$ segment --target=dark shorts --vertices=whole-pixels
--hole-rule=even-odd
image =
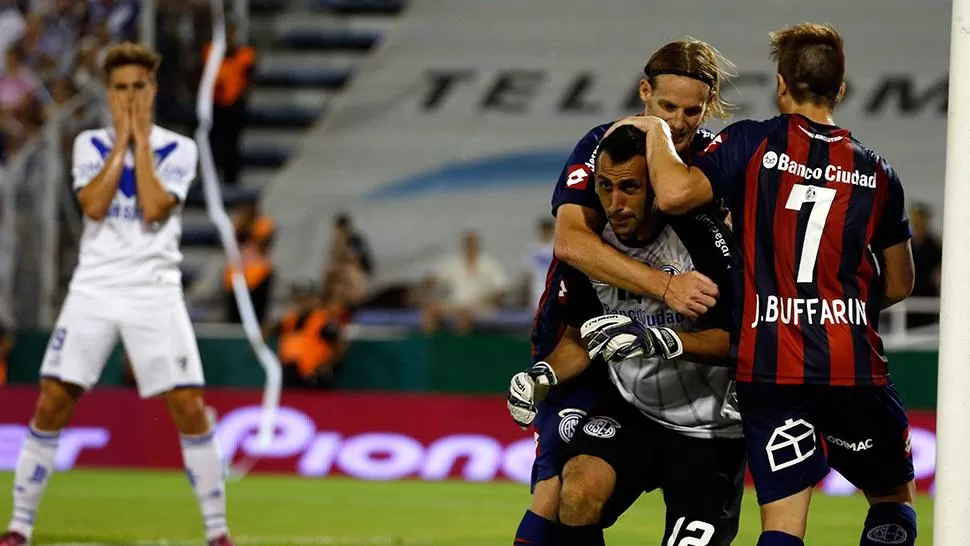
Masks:
[[[785,385],[738,383],[737,390],[751,470],[760,504],[765,504],[785,498],[819,483],[834,468],[858,489],[875,494],[886,493],[914,478],[908,419],[894,386],[838,387],[819,385]]]
[[[576,434],[568,450],[568,456],[589,455],[605,460],[616,471],[616,488],[603,510],[600,523],[602,527],[608,527],[645,492],[662,489],[666,508],[666,525],[662,544],[694,543],[715,546],[728,546],[737,534],[744,483],[745,459],[743,439],[714,439],[689,437],[668,428],[645,416],[619,396],[614,389],[612,395],[604,397],[604,402],[577,425]],[[694,542],[680,542],[692,537]]]
[[[560,475],[566,449],[580,420],[599,404],[600,397],[604,390],[612,388],[605,368],[595,363],[591,367],[578,376],[553,388],[545,400],[537,405],[537,414],[534,423],[537,447],[536,457],[532,470],[531,485],[533,492],[537,483]]]

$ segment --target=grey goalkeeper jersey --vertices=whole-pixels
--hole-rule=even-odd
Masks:
[[[734,386],[729,368],[696,363],[686,359],[633,358],[609,366],[611,379],[623,397],[647,416],[665,426],[687,436],[702,438],[739,438],[743,435],[737,412],[722,412],[726,396],[733,396]],[[623,314],[647,327],[665,326],[677,331],[695,330],[695,323],[655,299],[638,296],[591,278],[594,290],[606,314]],[[602,235],[604,241],[629,256],[652,267],[675,275],[693,270],[695,266],[689,251],[671,225],[667,225],[655,239],[642,247],[630,247],[622,243],[608,225]],[[720,252],[720,247],[702,241],[700,252]],[[730,294],[724,293],[721,297],[730,300]],[[725,245],[725,257],[731,258]],[[727,325],[717,325],[727,330]]]

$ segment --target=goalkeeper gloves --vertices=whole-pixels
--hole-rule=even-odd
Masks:
[[[596,317],[585,322],[580,329],[580,335],[591,359],[601,356],[609,363],[618,363],[624,360],[637,357],[671,359],[683,355],[683,344],[676,332],[666,327],[649,327],[645,328],[625,315],[612,314]]]
[[[523,429],[527,429],[536,417],[535,405],[547,396],[549,388],[557,384],[557,379],[554,371],[548,363],[540,361],[527,371],[519,372],[512,377],[509,392],[507,396],[507,406],[514,421]]]

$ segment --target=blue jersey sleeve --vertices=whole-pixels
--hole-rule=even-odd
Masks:
[[[595,184],[592,180],[595,156],[599,143],[610,124],[604,124],[589,131],[576,145],[572,151],[560,175],[555,187],[551,203],[554,217],[562,204],[575,204],[598,211],[601,207],[595,191]]]
[[[692,166],[700,169],[710,182],[715,198],[731,200],[744,183],[747,166],[765,137],[767,123],[750,120],[744,120],[730,125],[723,130],[698,154],[693,159]]]
[[[905,197],[901,182],[895,171],[887,164],[880,162],[886,176],[887,190],[888,194],[885,208],[873,236],[872,249],[877,252],[904,242],[912,237],[910,224],[905,205]]]

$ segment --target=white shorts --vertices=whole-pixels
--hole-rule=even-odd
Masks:
[[[204,385],[202,366],[195,335],[180,290],[160,290],[142,294],[98,292],[81,292],[71,289],[65,301],[47,347],[40,372],[42,377],[50,377],[88,389],[96,384],[111,353],[120,337],[131,364],[140,396],[149,397],[181,387],[200,387]]]

